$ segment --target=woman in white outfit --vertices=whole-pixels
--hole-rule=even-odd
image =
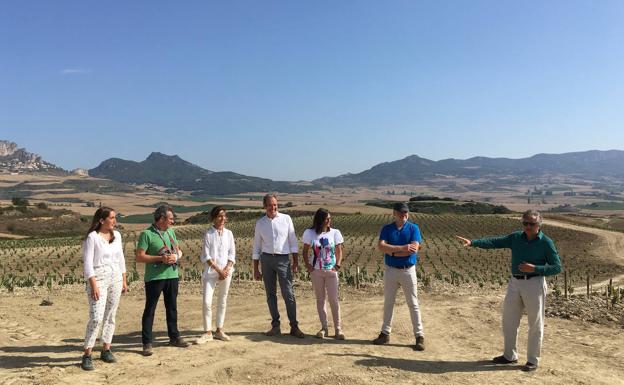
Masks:
[[[211,211],[210,215],[213,225],[205,233],[202,252],[200,258],[205,268],[202,276],[203,292],[203,321],[204,333],[198,338],[197,343],[202,344],[215,338],[224,341],[229,341],[230,337],[224,332],[223,328],[226,310],[227,298],[235,262],[235,246],[233,233],[225,227],[227,216],[223,206],[215,206]],[[212,298],[216,288],[217,294],[217,301],[216,331],[213,338],[212,327]]]
[[[84,370],[94,370],[91,353],[96,341],[100,327],[102,328],[103,349],[100,358],[105,362],[110,363],[117,362],[111,351],[111,343],[115,328],[115,317],[121,294],[127,292],[125,260],[123,252],[123,246],[120,233],[114,230],[116,223],[116,214],[113,209],[106,207],[101,207],[95,213],[90,227],[82,246],[82,254],[89,305],[89,320],[87,324],[83,355],[81,365]]]

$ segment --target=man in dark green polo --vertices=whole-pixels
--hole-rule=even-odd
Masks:
[[[555,275],[561,272],[562,268],[559,256],[552,240],[541,232],[542,217],[538,211],[530,210],[523,213],[522,220],[523,231],[518,231],[505,236],[484,238],[474,240],[458,237],[466,247],[470,246],[487,249],[504,248],[511,248],[511,276],[504,301],[503,314],[504,354],[494,358],[493,362],[497,364],[509,364],[518,362],[517,339],[520,321],[524,310],[526,310],[529,326],[527,352],[527,363],[521,368],[525,371],[535,371],[539,363],[543,335],[545,310],[545,301],[547,288],[545,276]]]

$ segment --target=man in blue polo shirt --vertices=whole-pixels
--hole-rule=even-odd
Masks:
[[[417,299],[417,278],[415,268],[417,261],[417,254],[421,241],[419,226],[409,221],[409,209],[406,203],[396,203],[393,207],[394,222],[386,225],[381,229],[378,245],[379,250],[384,253],[385,270],[384,275],[384,313],[382,329],[379,336],[372,342],[377,345],[387,344],[389,340],[394,306],[398,289],[402,287],[410,313],[414,334],[416,338],[414,349],[418,351],[423,351],[425,347],[424,342],[424,335],[419,306]]]

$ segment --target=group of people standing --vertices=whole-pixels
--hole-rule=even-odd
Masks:
[[[497,364],[517,363],[517,332],[524,308],[529,316],[529,343],[526,363],[522,370],[531,371],[537,368],[542,343],[546,286],[544,277],[561,271],[560,259],[552,241],[541,232],[541,214],[530,210],[523,214],[523,230],[506,236],[473,240],[458,236],[465,246],[488,248],[510,248],[512,252],[512,272],[503,310],[504,354],[492,360]],[[121,294],[127,291],[125,263],[120,233],[114,230],[117,216],[112,208],[101,207],[96,212],[83,246],[84,274],[89,302],[89,315],[81,367],[86,370],[94,370],[91,353],[101,327],[103,345],[101,360],[108,363],[117,362],[110,348],[115,326],[115,315]],[[298,242],[291,216],[278,211],[277,195],[267,194],[263,199],[265,215],[256,222],[252,253],[254,279],[263,281],[271,320],[270,329],[263,334],[270,337],[281,335],[281,322],[277,299],[277,283],[284,300],[290,328],[289,335],[299,338],[306,337],[299,327],[293,283],[293,274],[299,271]],[[146,357],[153,354],[152,328],[156,307],[162,292],[164,298],[169,345],[182,348],[190,345],[181,335],[177,326],[177,299],[179,279],[178,264],[183,255],[173,230],[174,214],[171,207],[164,205],[154,211],[154,223],[140,234],[136,250],[136,262],[145,263],[145,306],[142,319],[142,352]],[[404,202],[393,205],[393,222],[384,226],[379,234],[378,247],[384,254],[384,305],[381,331],[372,344],[380,345],[389,343],[395,301],[399,286],[403,289],[415,336],[414,350],[425,350],[424,330],[417,297],[417,277],[415,268],[422,240],[419,226],[409,220],[409,208]],[[341,268],[344,239],[341,232],[331,226],[331,212],[321,208],[316,211],[311,225],[302,235],[304,266],[311,276],[321,328],[315,335],[319,338],[330,337],[326,306],[328,300],[332,313],[335,340],[345,340],[340,312],[338,274]],[[227,297],[236,260],[236,251],[233,233],[225,227],[227,216],[224,206],[215,206],[211,212],[212,226],[206,230],[200,259],[205,268],[202,275],[203,299],[203,332],[195,342],[200,345],[214,339],[229,341],[230,337],[224,331]],[[212,333],[212,302],[215,291],[217,296],[216,332]]]

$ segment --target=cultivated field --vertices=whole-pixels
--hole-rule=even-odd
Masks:
[[[610,190],[579,181],[548,178],[537,184],[530,183],[532,189],[551,190],[553,195],[532,195],[531,203],[527,201],[527,184],[519,182],[512,176],[494,181],[488,179],[441,178],[422,185],[401,185],[349,188],[336,188],[292,194],[280,194],[280,205],[290,201],[294,209],[307,210],[321,206],[326,207],[335,212],[346,213],[373,213],[384,214],[387,210],[363,205],[365,201],[382,199],[407,201],[411,196],[426,195],[453,198],[462,201],[471,200],[506,206],[512,210],[523,211],[529,208],[536,208],[544,211],[563,204],[581,207],[606,200],[601,195],[608,194]],[[260,195],[256,193],[248,193],[225,197],[203,196],[199,199],[187,191],[168,192],[165,188],[149,185],[131,186],[97,178],[73,175],[67,176],[28,174],[11,175],[4,173],[0,182],[0,206],[10,205],[11,196],[25,196],[32,204],[45,203],[52,208],[65,208],[87,216],[93,215],[93,208],[87,206],[87,202],[108,205],[124,215],[150,214],[153,210],[153,205],[163,201],[188,207],[211,203],[217,203],[261,208]],[[611,210],[581,209],[583,215],[611,216],[616,221],[622,221],[624,210]],[[181,219],[187,218],[193,212],[179,213]],[[569,191],[577,192],[574,196],[563,195]],[[621,204],[621,198],[617,198],[616,204]]]
[[[509,250],[485,250],[462,247],[455,234],[474,238],[489,235],[510,233],[518,228],[519,220],[513,217],[489,215],[473,216],[412,214],[412,219],[420,225],[423,236],[423,243],[417,272],[424,284],[439,281],[460,285],[484,287],[500,287],[506,283],[509,272]],[[82,267],[79,238],[52,238],[45,239],[11,240],[0,241],[0,258],[1,284],[6,288],[81,283]],[[569,278],[568,287],[585,283],[588,275],[591,282],[598,282],[624,273],[624,262],[611,256],[613,250],[606,247],[607,238],[576,228],[552,226],[547,226],[544,231],[555,240]],[[392,218],[388,215],[376,214],[356,214],[352,215],[334,215],[333,225],[342,231],[345,238],[343,270],[342,279],[349,284],[378,281],[382,277],[383,259],[376,247],[379,229]],[[207,225],[177,226],[176,232],[185,256],[181,269],[182,278],[187,281],[200,281],[202,267],[199,261],[202,244],[202,237]],[[227,224],[234,233],[236,240],[238,264],[235,279],[250,280],[252,275],[251,264],[251,250],[255,220],[246,220]],[[139,280],[142,276],[142,266],[137,266],[133,257],[138,231],[123,233],[129,281]],[[311,216],[294,217],[295,227],[299,235],[311,224]],[[561,277],[556,277],[554,283],[562,287]],[[299,279],[307,279],[306,272],[301,272]]]

